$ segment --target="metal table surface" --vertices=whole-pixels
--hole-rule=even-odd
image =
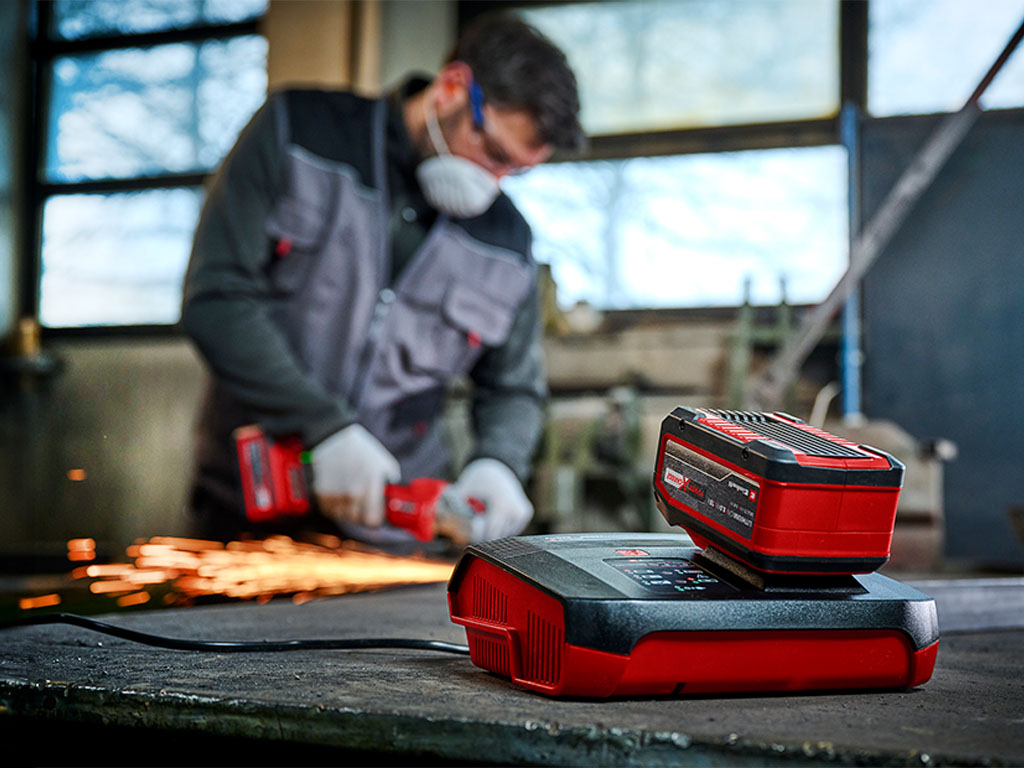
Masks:
[[[411,650],[319,651],[231,654],[162,650],[64,625],[10,629],[0,634],[0,723],[7,743],[31,740],[38,762],[90,762],[87,752],[60,751],[73,734],[146,734],[157,752],[126,759],[135,764],[182,760],[169,745],[204,738],[233,739],[239,761],[259,761],[330,762],[351,754],[383,763],[470,763],[576,765],[861,764],[1024,764],[1024,695],[1020,660],[1024,658],[1024,579],[931,583],[922,586],[937,597],[943,633],[934,678],[919,689],[895,692],[606,700],[555,700],[520,690],[472,665],[467,657]],[[294,604],[286,602],[232,604],[116,615],[110,621],[128,627],[176,637],[246,640],[322,637],[396,636],[465,642],[464,632],[448,621],[444,585],[436,584]],[[109,740],[98,762],[115,764],[116,743]]]

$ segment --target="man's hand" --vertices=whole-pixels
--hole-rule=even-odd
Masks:
[[[486,512],[479,540],[489,540],[516,535],[524,529],[532,517],[534,510],[517,477],[506,465],[495,459],[483,458],[474,461],[465,467],[455,485],[458,494],[464,498],[477,498],[486,505]]]
[[[348,522],[373,527],[380,526],[384,520],[384,489],[386,484],[398,482],[400,478],[400,463],[375,437],[359,424],[353,424],[340,430],[315,447],[312,452],[313,487],[321,512],[339,522]]]

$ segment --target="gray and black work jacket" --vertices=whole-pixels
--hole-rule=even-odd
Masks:
[[[466,373],[474,384],[472,415],[476,440],[474,457],[496,457],[523,479],[540,430],[545,386],[539,336],[536,267],[530,255],[530,229],[504,194],[483,215],[462,221],[432,212],[433,223],[397,273],[392,264],[392,180],[396,141],[407,156],[412,147],[393,101],[364,99],[344,92],[285,91],[272,96],[251,121],[215,176],[198,226],[184,291],[183,324],[213,372],[197,426],[196,491],[236,510],[241,506],[231,431],[241,425],[260,422],[271,435],[299,435],[309,448],[348,424],[360,422],[400,460],[404,478],[445,475],[449,459],[440,424],[447,382]]]

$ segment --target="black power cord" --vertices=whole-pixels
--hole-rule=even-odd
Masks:
[[[69,624],[135,642],[168,649],[191,651],[207,651],[227,653],[250,652],[276,652],[302,650],[343,650],[388,648],[397,649],[429,650],[469,656],[468,646],[440,641],[402,638],[375,638],[319,639],[272,641],[203,641],[171,638],[129,629],[73,614],[55,613],[39,615],[0,625],[0,630],[19,627],[55,624]]]

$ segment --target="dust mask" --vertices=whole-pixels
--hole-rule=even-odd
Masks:
[[[470,160],[451,154],[443,137],[433,104],[427,99],[424,105],[427,129],[430,140],[438,155],[425,160],[416,168],[416,175],[428,203],[438,210],[459,218],[470,218],[481,214],[489,208],[500,192],[500,186],[497,178],[480,166]]]

